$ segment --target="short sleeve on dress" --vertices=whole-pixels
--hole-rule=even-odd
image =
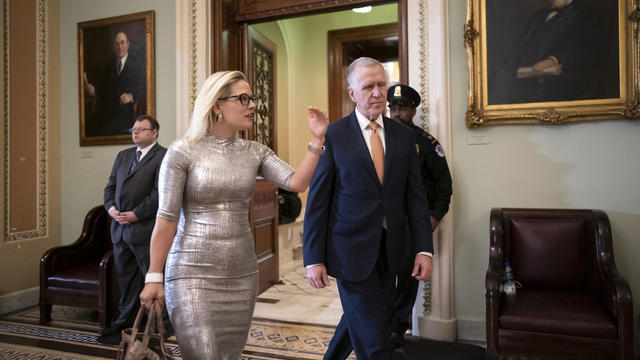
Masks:
[[[157,217],[176,222],[179,221],[188,170],[191,162],[190,155],[190,148],[188,143],[184,139],[173,142],[168,149],[161,165],[158,184],[159,204],[157,213]]]
[[[281,159],[269,148],[261,144],[263,154],[258,174],[258,175],[263,177],[278,187],[286,190],[290,190],[289,185],[291,178],[296,171],[291,166]]]

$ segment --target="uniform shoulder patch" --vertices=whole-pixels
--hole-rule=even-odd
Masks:
[[[441,145],[439,143],[435,148],[435,152],[441,157],[445,157],[445,154],[443,149]]]

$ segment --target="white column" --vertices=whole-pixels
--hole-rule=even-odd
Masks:
[[[211,70],[211,15],[210,0],[177,0],[176,5],[176,127],[176,138],[181,137],[188,126],[190,117],[200,84],[207,78]]]
[[[409,85],[419,90],[423,101],[413,122],[427,129],[440,143],[444,149],[449,164],[449,168],[453,170],[451,142],[451,116],[450,107],[449,62],[448,0],[421,0],[408,2]],[[413,335],[433,339],[451,341],[456,339],[457,327],[453,304],[453,256],[452,252],[453,226],[452,222],[454,209],[450,207],[449,211],[442,220],[434,235],[434,245],[433,270],[431,282],[430,299],[421,282],[413,312]]]

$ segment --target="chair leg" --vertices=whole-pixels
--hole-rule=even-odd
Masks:
[[[42,323],[47,323],[51,322],[51,317],[52,305],[50,304],[45,303],[41,302],[39,305],[40,309],[40,318],[39,322]]]

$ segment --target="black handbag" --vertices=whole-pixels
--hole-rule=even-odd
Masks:
[[[132,328],[122,330],[122,338],[117,355],[117,360],[176,360],[173,356],[169,355],[165,347],[164,338],[164,327],[162,319],[162,309],[157,300],[154,300],[148,315],[144,333],[138,332],[145,307],[141,305]],[[156,325],[159,331],[155,332]]]

